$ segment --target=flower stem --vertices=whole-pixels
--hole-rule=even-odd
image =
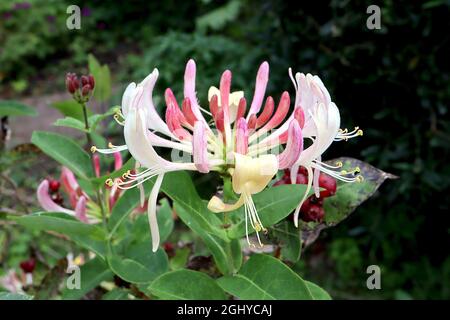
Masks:
[[[100,207],[102,218],[103,225],[106,231],[107,231],[107,219],[103,201],[102,192],[101,188],[97,188],[96,193],[96,195],[97,201],[100,206]],[[86,135],[89,149],[93,144],[91,135],[89,131],[90,128],[89,125],[87,113],[86,103],[83,102],[79,104],[81,104],[83,112],[84,124],[85,122]],[[95,165],[93,160],[91,157],[91,161],[94,172],[95,172]]]

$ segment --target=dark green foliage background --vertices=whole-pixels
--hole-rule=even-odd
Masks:
[[[90,8],[90,15],[82,18],[83,30],[70,32],[65,29],[66,3],[36,0],[31,2],[41,16],[30,26],[15,24],[13,20],[0,20],[0,68],[3,90],[13,81],[32,78],[54,73],[57,67],[85,65],[87,52],[93,52],[105,62],[110,62],[117,82],[139,81],[155,67],[161,72],[156,92],[161,93],[169,85],[180,98],[184,65],[188,58],[197,59],[197,88],[200,99],[204,102],[210,85],[217,85],[222,71],[228,67],[233,73],[233,88],[245,90],[247,98],[252,95],[256,70],[263,60],[269,61],[271,70],[269,91],[277,100],[284,89],[295,94],[286,70],[290,67],[295,71],[317,74],[321,77],[341,111],[342,126],[351,129],[356,125],[364,129],[364,137],[334,144],[324,156],[325,160],[344,155],[359,158],[383,170],[398,175],[399,179],[386,182],[375,196],[362,206],[345,222],[325,232],[305,254],[297,267],[313,281],[319,283],[337,298],[423,298],[450,299],[449,210],[450,165],[449,160],[450,125],[449,120],[450,84],[449,71],[450,5],[448,1],[334,1],[328,2],[304,1],[296,5],[274,0],[255,1],[133,1],[124,3],[105,1],[78,1],[79,6]],[[365,286],[367,265],[376,264],[382,268],[382,290],[369,291]],[[374,3],[381,7],[381,30],[370,30],[366,28],[367,7]],[[38,44],[23,48],[19,55],[10,54],[16,49],[13,39],[26,33]],[[48,33],[45,16],[53,13],[57,19],[54,33]],[[1,4],[1,14],[13,5]],[[56,67],[49,66],[49,61],[56,61]],[[63,77],[58,75],[61,88]]]

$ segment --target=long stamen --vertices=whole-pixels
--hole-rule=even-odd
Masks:
[[[115,146],[110,143],[109,142],[108,147],[110,149],[105,149],[97,148],[95,145],[91,147],[90,151],[93,153],[98,152],[104,154],[110,154],[122,151],[127,150],[127,145]]]
[[[345,130],[339,129],[337,136],[334,140],[335,141],[343,141],[341,140],[347,141],[352,138],[360,136],[364,135],[363,134],[363,130],[359,129],[359,127],[355,127],[353,131],[348,132],[348,129],[343,129]]]
[[[340,171],[340,172],[332,170],[329,169],[322,166],[318,163],[315,163],[311,166],[333,177],[342,181],[351,183],[352,182],[362,182],[364,179],[364,177],[358,173],[360,173],[360,169],[361,168],[357,167],[349,171],[345,170]],[[353,174],[357,174],[356,176],[350,177],[346,177],[346,175],[355,175]]]
[[[246,204],[244,204],[245,221],[246,234],[246,238],[247,242],[250,246],[252,245],[249,240],[248,229],[248,209]]]
[[[337,169],[342,168],[343,164],[341,161],[337,161],[335,166],[330,165],[326,163],[316,160],[314,160],[314,162],[324,167],[332,169]]]

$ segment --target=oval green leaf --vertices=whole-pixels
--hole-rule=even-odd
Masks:
[[[88,153],[81,148],[75,141],[59,134],[41,131],[35,131],[32,135],[31,142],[33,143],[49,156],[70,169],[77,175],[86,179],[93,176],[93,171],[91,161]]]
[[[235,296],[240,299],[249,300],[276,300],[280,299],[287,300],[294,300],[315,299],[306,282],[299,276],[290,269],[290,268],[274,257],[262,254],[257,254],[252,256],[243,266],[237,275],[223,277],[217,280],[219,285],[227,292]]]
[[[148,291],[161,299],[170,300],[222,300],[226,299],[226,294],[214,280],[205,274],[200,272],[183,269],[166,273],[154,280],[148,288]]]

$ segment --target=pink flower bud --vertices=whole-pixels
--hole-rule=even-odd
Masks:
[[[88,80],[89,80],[88,82],[91,87],[92,91],[95,87],[95,80],[93,76],[92,75],[88,75]]]
[[[69,73],[66,75],[66,79],[65,81],[66,87],[69,93],[74,94],[79,87],[79,82],[77,76],[73,73]]]
[[[86,97],[87,96],[89,95],[92,89],[90,85],[88,84],[87,84],[83,86],[82,89],[82,96]]]
[[[82,87],[83,87],[88,84],[89,84],[89,80],[87,76],[83,75],[81,78],[81,83]]]

